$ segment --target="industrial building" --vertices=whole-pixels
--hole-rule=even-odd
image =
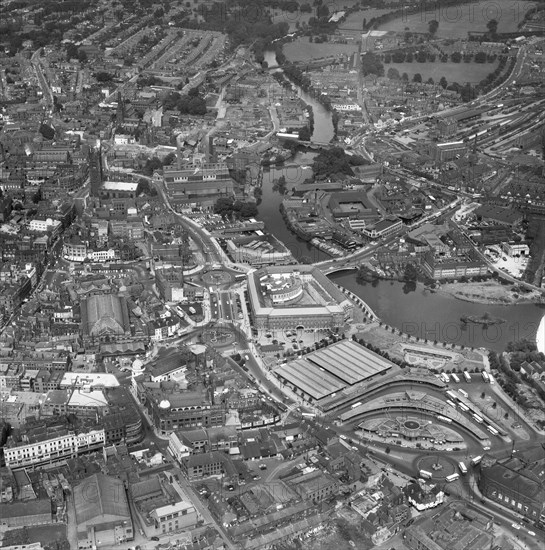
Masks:
[[[387,371],[393,366],[391,362],[353,341],[345,340],[328,347],[309,354],[303,358],[281,366],[274,371],[275,375],[295,392],[309,401],[317,401],[327,396],[360,382],[369,380]]]

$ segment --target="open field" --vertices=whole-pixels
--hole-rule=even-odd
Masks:
[[[310,43],[307,37],[302,37],[293,42],[288,43],[283,46],[283,51],[289,61],[293,62],[308,61],[325,57],[345,54],[350,55],[358,51],[358,45],[354,43],[350,44],[315,43]]]
[[[416,62],[408,63],[396,63],[384,64],[385,75],[389,68],[396,68],[401,76],[405,71],[411,81],[414,74],[420,73],[424,82],[431,77],[437,82],[444,76],[449,83],[456,82],[463,85],[468,82],[472,84],[477,84],[497,68],[498,62],[481,64],[475,63],[453,63],[451,62],[443,63],[439,61],[434,62],[420,63]]]
[[[527,1],[514,2],[510,0],[494,0],[494,2],[484,1],[468,4],[463,4],[446,8],[438,8],[434,11],[423,12],[401,17],[379,26],[378,30],[402,32],[407,28],[412,32],[427,33],[429,21],[435,20],[440,23],[436,34],[436,38],[466,38],[469,31],[480,32],[486,32],[488,21],[495,19],[498,23],[498,32],[512,32],[516,31],[525,14],[536,3]]]

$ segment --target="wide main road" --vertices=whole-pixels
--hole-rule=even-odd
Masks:
[[[196,223],[191,221],[187,218],[173,209],[165,189],[164,182],[153,182],[165,206],[178,218],[179,222],[199,248],[205,258],[207,263],[216,264],[221,264],[225,262],[218,245],[209,233],[202,228]]]

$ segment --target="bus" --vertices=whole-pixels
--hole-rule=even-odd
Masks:
[[[489,374],[488,377],[489,375],[489,382],[492,386],[495,382],[495,380],[493,376],[493,375]]]
[[[462,411],[465,412],[469,411],[469,409],[465,404],[461,403],[459,403],[459,406]]]
[[[454,373],[452,373],[451,376],[453,380],[457,383],[461,382],[460,381],[459,377]]]
[[[462,389],[457,390],[459,391],[459,392],[464,398],[468,399],[468,393]]]
[[[302,412],[301,415],[302,417],[309,418],[315,418],[316,416],[316,414],[314,413]]]
[[[432,473],[429,472],[424,470],[420,470],[419,473],[420,477],[424,479],[431,479],[432,477]]]
[[[488,424],[487,429],[488,431],[494,435],[499,435],[498,429],[497,431],[494,427],[493,427],[489,425]]]
[[[458,466],[462,474],[466,474],[467,472],[467,468],[464,462],[463,461],[459,461],[461,462],[458,462]]]
[[[452,401],[448,400],[445,402],[450,406],[454,408],[456,408],[456,404]]]
[[[458,400],[458,398],[454,391],[450,390],[445,391],[446,395],[454,401]]]
[[[478,465],[481,461],[482,460],[482,456],[477,456],[471,459],[471,464],[474,466]]]
[[[351,404],[351,409],[354,409],[359,406],[362,405],[362,402],[358,402],[356,403],[352,405]]]
[[[467,383],[471,382],[471,378],[470,374],[466,371],[465,370],[463,374],[466,381]]]
[[[478,414],[474,413],[472,416],[475,421],[479,423],[483,423],[483,419]]]
[[[450,483],[456,480],[460,477],[458,473],[454,473],[446,477],[446,481]]]
[[[449,418],[441,415],[438,415],[437,418],[440,421],[442,421],[446,423],[450,424],[452,423],[452,419]]]
[[[484,382],[489,383],[490,381],[488,373],[486,371],[482,371],[481,375]]]

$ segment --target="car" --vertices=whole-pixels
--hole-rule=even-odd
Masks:
[[[534,536],[536,536],[536,533],[532,531],[527,531],[529,535]]]
[[[160,540],[159,537],[155,536],[154,536],[149,540],[154,541],[158,541]]]
[[[267,469],[267,465],[263,463],[259,465],[259,467],[261,470],[265,470]]]
[[[256,474],[257,475],[253,475],[252,479],[255,481],[259,480],[260,478],[261,480],[261,476],[260,476]]]
[[[517,523],[513,522],[515,523],[511,523],[513,524],[511,525],[514,529],[519,530],[521,529],[521,526]]]

